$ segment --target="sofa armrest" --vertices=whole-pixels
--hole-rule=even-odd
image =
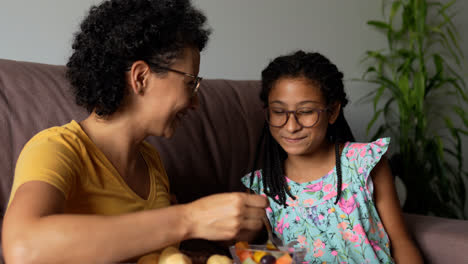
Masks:
[[[468,221],[450,219],[437,217],[408,214],[404,214],[405,220],[408,227],[423,255],[425,259],[425,263],[468,263]]]

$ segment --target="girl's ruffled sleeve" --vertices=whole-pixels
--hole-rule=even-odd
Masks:
[[[245,175],[245,176],[241,178],[241,181],[247,189],[249,189],[258,194],[264,194],[263,187],[262,176],[262,172],[261,170],[257,170],[252,173],[249,173]]]
[[[382,138],[369,143],[353,143],[348,147],[346,155],[349,163],[353,170],[353,174],[356,176],[355,180],[360,182],[361,186],[369,191],[373,194],[373,186],[372,181],[369,177],[372,170],[378,163],[381,159],[383,155],[387,152],[390,142],[390,138]]]

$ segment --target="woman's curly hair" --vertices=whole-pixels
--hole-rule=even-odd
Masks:
[[[205,26],[206,18],[203,13],[192,6],[189,0],[107,0],[96,6],[91,7],[89,13],[80,25],[80,30],[76,35],[72,46],[73,52],[67,63],[67,77],[72,85],[77,104],[84,107],[90,112],[95,111],[98,115],[105,116],[114,113],[120,106],[125,95],[125,71],[137,60],[149,61],[156,65],[168,67],[181,53],[186,46],[191,46],[203,51],[211,31]],[[164,70],[152,67],[155,72],[164,72]]]

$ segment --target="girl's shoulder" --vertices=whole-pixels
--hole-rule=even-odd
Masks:
[[[360,161],[364,159],[372,158],[376,158],[380,159],[380,157],[384,155],[387,151],[390,143],[390,137],[380,138],[374,141],[366,143],[356,142],[347,142],[344,147],[342,155],[350,162],[355,161]]]
[[[380,138],[374,141],[370,142],[349,142],[351,141],[346,142],[345,147],[345,148],[350,149],[359,149],[377,146],[382,147],[388,147],[388,144],[389,146],[391,140],[390,137],[383,137],[385,138]]]
[[[366,143],[349,142],[346,144],[341,157],[343,173],[343,182],[349,181],[350,186],[352,182],[359,184],[355,186],[368,188],[372,192],[373,189],[371,180],[369,176],[372,170],[379,162],[387,151],[390,143],[390,138],[381,138],[372,142]]]

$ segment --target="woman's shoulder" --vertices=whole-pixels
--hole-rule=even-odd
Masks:
[[[21,185],[26,182],[36,180],[48,183],[54,186],[64,193],[67,198],[75,181],[75,177],[79,175],[83,172],[83,165],[82,158],[86,150],[83,149],[83,143],[75,131],[80,126],[75,122],[71,122],[62,126],[51,127],[41,131],[30,139],[23,148],[16,162],[14,186],[12,188],[12,193]]]
[[[62,126],[56,126],[45,129],[41,131],[36,134],[25,144],[24,149],[35,148],[41,147],[42,148],[60,148],[61,146],[71,148],[73,149],[79,147],[83,141],[83,135],[81,135],[82,131],[78,123],[74,120]]]

